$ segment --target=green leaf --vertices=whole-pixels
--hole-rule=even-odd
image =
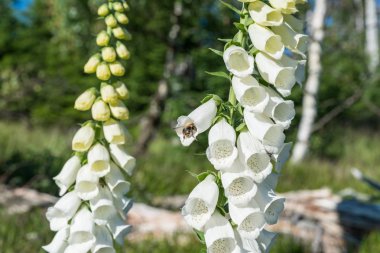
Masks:
[[[245,123],[244,122],[242,123],[237,127],[236,128],[235,130],[238,132],[240,132],[246,129],[247,128]]]
[[[213,98],[215,96],[213,94],[209,94],[204,98],[202,99],[201,103],[203,104],[207,102]]]
[[[219,0],[221,4],[222,4],[231,10],[240,15],[241,15],[241,11],[237,9],[237,8],[232,5],[225,2],[221,0]]]
[[[232,39],[225,39],[219,38],[216,40],[227,43],[232,41]]]
[[[246,29],[244,25],[245,24],[237,23],[239,22],[235,22],[233,23],[236,28],[241,31],[244,32],[246,31]]]
[[[205,240],[204,233],[200,231],[194,229],[195,234],[196,232],[197,237],[202,244],[205,244]]]
[[[223,57],[223,52],[212,48],[209,48],[209,50],[210,50],[217,55]]]
[[[198,178],[198,175],[188,170],[185,171],[187,172],[192,176],[195,178]]]
[[[222,71],[216,72],[210,72],[206,71],[206,73],[213,76],[220,77],[224,78],[230,81],[231,80],[229,74],[226,73]]]
[[[206,179],[209,174],[210,176],[210,172],[206,171],[208,172],[203,172],[197,175],[197,178],[199,182],[200,182]]]

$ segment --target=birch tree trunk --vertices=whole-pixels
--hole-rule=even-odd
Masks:
[[[375,73],[376,69],[379,64],[379,53],[378,30],[378,24],[377,11],[376,0],[366,0],[365,3],[366,23],[365,21],[366,27],[366,52],[368,56],[369,60],[368,66],[370,73]]]
[[[292,162],[297,163],[304,159],[308,151],[309,145],[309,141],[313,128],[313,126],[317,112],[317,98],[320,82],[320,75],[322,70],[321,59],[322,50],[321,45],[324,35],[324,22],[326,11],[327,0],[316,0],[314,10],[309,27],[310,38],[308,68],[309,75],[306,83],[304,92],[302,116],[298,132],[297,139],[291,159]]]

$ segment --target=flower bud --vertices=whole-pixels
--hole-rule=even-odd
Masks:
[[[117,26],[117,21],[115,17],[111,14],[109,15],[105,18],[105,22],[107,26],[113,28]]]
[[[110,41],[110,37],[106,31],[102,31],[97,35],[96,42],[98,46],[106,46],[108,45]]]
[[[117,28],[112,29],[112,32],[114,36],[118,39],[122,40],[122,39],[126,40],[130,40],[132,37],[131,35],[127,30],[120,27],[115,27]]]
[[[129,112],[127,108],[123,102],[119,100],[114,104],[115,105],[110,104],[110,107],[112,115],[116,118],[120,120],[128,120],[129,118]]]
[[[118,12],[124,12],[125,10],[125,9],[122,3],[120,2],[115,2],[112,4],[113,10],[114,10]]]
[[[118,95],[115,89],[112,85],[106,83],[102,83],[101,85],[101,89],[100,91],[102,99],[107,103],[114,104],[118,101]]]
[[[96,55],[91,56],[87,63],[85,64],[84,68],[84,72],[88,74],[91,74],[96,72],[97,70],[97,68],[101,61],[100,56],[99,54],[94,54]]]
[[[103,17],[109,14],[108,4],[104,3],[106,4],[101,5],[98,9],[98,15],[102,17]]]
[[[72,143],[72,150],[79,152],[84,152],[88,150],[91,146],[93,143],[95,136],[95,130],[89,125],[85,125],[77,131],[73,138]]]
[[[90,109],[94,102],[96,98],[96,89],[94,88],[90,88],[84,92],[76,99],[74,107],[77,110],[82,111],[86,111]]]
[[[120,99],[125,100],[129,98],[129,93],[128,89],[124,83],[120,81],[119,81],[115,83],[114,82],[113,86],[115,89]]]
[[[115,16],[117,20],[120,24],[127,25],[129,22],[129,20],[127,16],[123,13],[115,13]]]
[[[103,130],[104,136],[107,141],[112,144],[116,144],[120,145],[121,144],[125,144],[126,139],[125,132],[122,125],[117,121],[112,119],[109,120],[103,124]]]
[[[129,10],[129,5],[125,2],[123,2],[123,6],[125,10]]]
[[[96,75],[98,79],[105,81],[109,80],[111,77],[111,72],[109,67],[107,63],[103,62],[97,67],[96,71]]]
[[[114,48],[112,47],[106,47],[102,48],[102,52],[101,50],[103,60],[107,62],[113,62],[115,61],[117,56]]]
[[[94,120],[101,121],[106,121],[110,119],[110,110],[108,106],[103,100],[100,99],[96,101],[92,107],[92,116]]]
[[[112,75],[122,77],[120,76],[124,76],[125,72],[125,68],[124,67],[120,62],[116,61],[117,62],[111,63],[109,65],[110,70],[112,74]]]
[[[116,44],[116,50],[117,54],[120,58],[124,60],[128,60],[130,57],[130,53],[126,46],[122,43],[118,41]]]

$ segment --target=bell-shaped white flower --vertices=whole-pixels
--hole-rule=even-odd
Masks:
[[[113,199],[114,203],[116,208],[119,212],[128,213],[129,211],[133,206],[133,200],[129,198],[125,197],[121,196],[123,197],[118,196],[118,197]]]
[[[248,29],[249,36],[255,48],[261,51],[263,51],[270,56],[275,59],[279,59],[281,58],[283,54],[285,49],[284,45],[280,36],[275,34],[269,29],[258,24],[254,23],[255,24],[250,25]],[[272,27],[274,28],[272,29],[276,28],[278,27]]]
[[[236,136],[235,129],[227,123],[225,119],[223,119],[217,123],[213,126],[209,132],[208,140],[209,146],[206,151],[206,155],[209,160],[215,167],[218,170],[230,167],[233,163],[237,157],[238,153],[236,146],[235,148]]]
[[[125,223],[125,221],[121,218],[119,214],[115,213],[109,220],[107,226],[110,230],[113,238],[118,244],[123,245],[124,241],[124,237],[129,233],[131,232],[132,228],[132,226]]]
[[[187,116],[180,116],[177,120],[177,125],[175,129],[177,134],[180,138],[182,145],[187,146],[191,145],[191,144],[196,138],[199,134],[204,132],[211,127],[213,121],[216,115],[217,111],[217,105],[215,100],[211,99],[197,108]]]
[[[247,206],[243,207],[239,207],[229,203],[229,213],[232,221],[238,225],[237,229],[240,233],[241,237],[254,240],[258,237],[260,232],[264,227],[266,223],[264,216],[257,204],[252,200]]]
[[[94,198],[90,200],[90,207],[94,217],[94,222],[98,225],[106,225],[108,221],[108,217],[109,219],[116,211],[111,193],[106,187],[101,187],[99,190],[99,194]]]
[[[111,163],[111,169],[110,173],[105,176],[105,180],[107,185],[115,197],[120,197],[124,195],[129,192],[130,188],[130,184],[128,181],[124,180],[124,176],[118,167],[113,163]]]
[[[93,174],[99,177],[103,177],[104,176],[110,172],[110,156],[108,151],[106,147],[105,147],[99,143],[97,143],[92,147],[88,153],[87,158],[90,169]]]
[[[95,130],[89,125],[85,125],[78,130],[74,136],[72,142],[72,150],[79,152],[84,152],[88,150],[92,145],[95,137]]]
[[[229,72],[230,72],[234,75],[240,77],[244,77],[248,76],[252,74],[254,70],[254,60],[253,56],[249,55],[244,48],[236,46],[231,46],[225,50],[223,56],[224,61]]]
[[[130,176],[131,176],[134,170],[136,163],[136,159],[130,155],[126,153],[123,145],[110,144],[109,147],[111,156],[114,162],[121,168]]]
[[[290,156],[291,149],[292,147],[292,143],[285,143],[278,154],[274,154],[273,157],[276,165],[275,166],[275,170],[280,173],[284,165]]]
[[[94,229],[94,224],[93,215],[86,207],[82,207],[74,217],[71,223],[70,230],[70,234],[68,240],[69,246],[66,248],[65,253],[85,253],[89,251],[93,246],[95,242]]]
[[[291,58],[286,55],[283,55],[279,62],[283,65],[281,66],[291,67],[295,69],[295,74],[296,82],[302,85],[305,79],[305,72],[306,64],[306,60],[298,60],[300,61]]]
[[[113,241],[112,236],[109,230],[104,226],[95,226],[94,230],[94,234],[96,239],[96,241],[94,245],[91,250],[92,253],[114,253],[116,252],[113,246]]]
[[[77,211],[81,203],[80,199],[75,192],[69,192],[59,199],[53,207],[49,207],[46,213],[46,216],[50,223],[50,228],[52,231],[56,231],[60,230],[64,228],[68,225],[69,220],[71,220],[74,215]]]
[[[263,229],[257,239],[258,244],[262,252],[267,253],[269,253],[272,246],[277,236],[277,234]]]
[[[283,23],[283,17],[280,11],[272,8],[268,5],[261,1],[255,1],[251,3],[250,3],[248,7],[248,10],[251,17],[255,22],[256,23],[263,26],[277,26]]]
[[[63,253],[68,245],[67,242],[67,241],[69,234],[69,227],[65,227],[58,231],[51,242],[51,243],[42,247],[46,252],[51,253]]]
[[[287,14],[292,14],[298,11],[296,8],[296,0],[269,0],[269,2],[273,8],[281,10],[282,13]]]
[[[249,76],[241,78],[234,76],[232,79],[232,86],[235,93],[237,99],[244,108],[251,111],[256,112],[263,112],[267,105],[269,101],[269,96],[265,90],[257,81],[253,76]]]
[[[186,222],[192,227],[202,232],[204,226],[214,212],[217,204],[219,194],[219,190],[215,180],[214,176],[211,175],[201,182],[193,189],[185,203],[185,205],[182,209],[182,214]]]
[[[79,170],[77,176],[76,181],[75,190],[80,198],[84,200],[89,200],[95,197],[96,197],[99,192],[98,184],[99,182],[99,177],[94,174],[91,170],[88,164],[86,164]]]
[[[242,163],[246,165],[250,170],[255,181],[259,183],[263,181],[272,171],[272,165],[270,161],[270,158],[266,151],[264,147],[257,138],[253,136],[250,132],[246,131],[245,132],[241,132],[238,138],[237,144],[239,152],[239,157]]]
[[[284,144],[285,136],[283,132],[284,130],[282,126],[275,124],[267,117],[262,114],[253,113],[248,111],[249,110],[244,110],[244,116],[245,122],[251,134],[262,142],[267,152],[272,153],[278,153],[280,149]]]
[[[103,123],[103,131],[105,139],[111,144],[115,144],[119,145],[121,144],[125,144],[126,140],[125,132],[121,123],[115,120],[111,119]]]
[[[267,82],[274,85],[279,92],[284,96],[288,96],[291,94],[291,90],[295,84],[296,80],[295,73],[295,68],[281,65],[281,62],[274,60],[267,55],[263,53],[259,52],[256,56],[256,61],[258,69],[263,79]]]
[[[294,15],[289,15],[285,14],[284,16],[283,14],[284,20],[284,22],[290,25],[293,29],[294,30],[298,33],[303,33],[304,30],[304,26],[305,22],[301,20],[296,18]]]
[[[251,199],[255,196],[257,191],[257,187],[252,176],[252,174],[247,171],[240,172],[224,172],[221,177],[223,186],[225,190],[225,195],[228,199],[231,204],[238,206],[243,206],[248,204]]]
[[[235,238],[238,245],[239,251],[233,253],[261,253],[259,245],[256,240],[242,236],[240,231],[234,228]]]
[[[74,155],[67,161],[58,175],[53,178],[55,182],[58,186],[60,189],[59,195],[61,196],[66,193],[68,189],[75,181],[78,172],[81,166],[81,161],[79,157],[75,155]]]
[[[94,88],[90,88],[84,92],[76,99],[75,103],[74,108],[80,111],[85,111],[90,110],[96,98],[96,89]]]
[[[270,187],[267,186],[271,184],[271,182],[268,183],[264,181],[263,183],[258,185],[257,193],[254,199],[257,203],[262,211],[264,212],[265,219],[268,224],[273,225],[271,224],[276,224],[281,213],[284,209],[284,206],[285,198],[277,196]],[[273,181],[273,178],[270,178],[271,181]]]
[[[205,226],[205,233],[204,235],[208,253],[221,253],[219,252],[228,253],[232,253],[237,247],[234,232],[231,225],[228,220],[217,211],[215,211]]]
[[[297,33],[290,25],[284,22],[281,26],[272,27],[273,32],[281,37],[281,40],[284,45],[288,48],[297,52],[305,53],[307,49],[308,41],[308,36],[304,34]]]
[[[286,101],[279,95],[269,87],[265,87],[268,94],[270,94],[270,101],[265,109],[264,114],[269,117],[273,119],[275,123],[281,125],[284,129],[288,129],[290,126],[292,120],[294,119],[295,115],[294,102],[290,100],[286,100]]]
[[[109,120],[111,115],[111,112],[108,104],[103,101],[104,100],[98,99],[93,105],[91,109],[92,117],[95,120],[103,122]]]

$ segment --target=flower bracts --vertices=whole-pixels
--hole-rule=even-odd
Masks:
[[[124,125],[121,121],[129,119],[129,112],[123,101],[128,99],[128,90],[121,78],[126,73],[122,62],[131,56],[124,42],[132,37],[124,27],[128,22],[128,18],[125,13],[129,7],[124,0],[109,0],[98,8],[98,15],[104,19],[107,29],[99,33],[96,39],[97,46],[101,47],[100,51],[89,59],[84,68],[84,72],[90,74],[94,73],[100,81],[98,87],[90,88],[80,95],[75,102],[74,108],[80,111],[90,111],[92,119],[84,123],[74,136],[72,143],[73,156],[66,163],[61,171],[54,179],[60,190],[61,197],[55,205],[49,208],[46,215],[52,230],[57,232],[53,240],[50,244],[42,248],[50,253],[84,253],[88,252],[99,253],[115,253],[114,242],[123,244],[125,235],[131,231],[131,226],[124,223],[126,214],[132,206],[132,200],[124,196],[130,191],[130,184],[126,178],[132,175],[136,160],[126,152],[124,146],[127,141],[127,133]]]
[[[238,31],[232,40],[227,40],[224,53],[213,49],[212,51],[222,56],[229,74],[210,73],[217,76],[226,77],[232,82],[228,101],[223,101],[218,95],[209,95],[204,99],[204,103],[187,116],[179,117],[176,132],[184,146],[190,145],[198,135],[210,129],[208,135],[208,147],[205,154],[216,171],[208,171],[196,176],[200,182],[190,194],[182,210],[182,214],[189,225],[194,229],[207,248],[208,253],[268,252],[276,235],[266,230],[265,226],[275,224],[284,208],[285,199],[274,193],[282,167],[290,155],[291,143],[285,143],[284,130],[288,129],[295,114],[293,101],[286,99],[296,82],[302,84],[307,42],[307,36],[301,33],[303,29],[302,21],[293,16],[297,11],[297,5],[307,2],[300,0],[271,0],[267,1],[251,0],[239,0],[243,4],[241,12],[228,4],[224,4],[240,15],[240,23],[236,24]]]

